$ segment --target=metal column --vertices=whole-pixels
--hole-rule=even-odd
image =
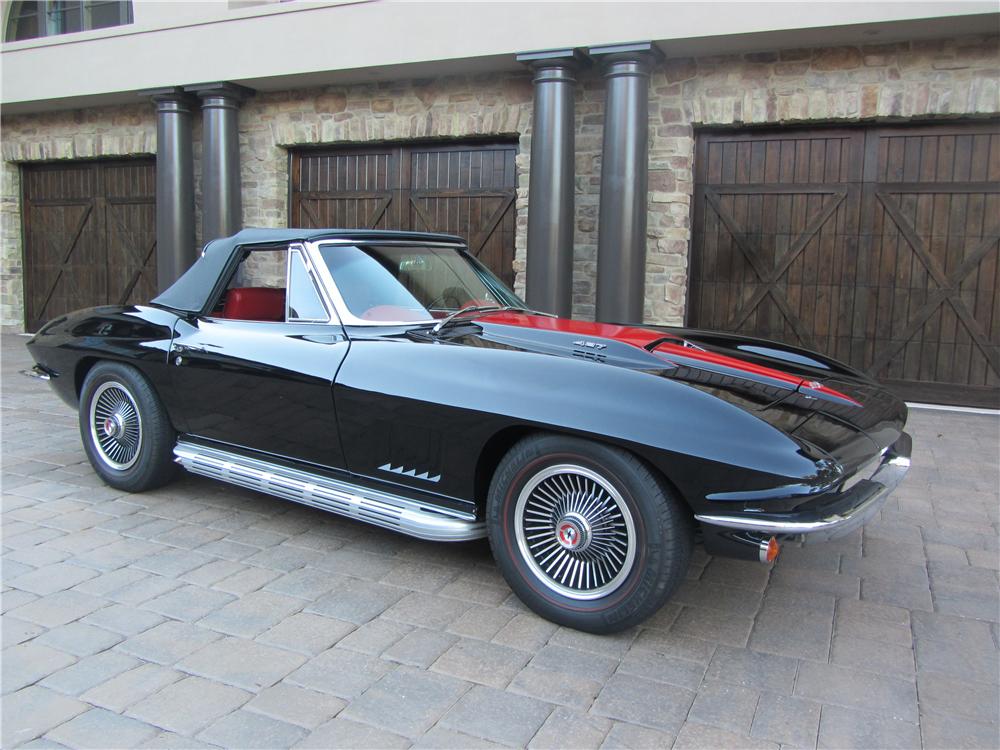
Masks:
[[[641,323],[643,319],[645,274],[648,171],[648,89],[650,64],[661,55],[651,42],[591,48],[589,54],[603,62],[606,85],[606,98],[602,154],[597,275],[596,316],[599,321]]]
[[[534,101],[530,167],[527,242],[527,302],[530,307],[568,317],[572,314],[575,168],[574,73],[584,58],[579,52],[571,49],[519,54],[516,59],[534,69]]]
[[[203,122],[202,143],[202,240],[205,244],[212,239],[233,235],[242,228],[241,174],[240,169],[238,129],[238,112],[240,104],[253,91],[230,83],[215,83],[184,87],[186,91],[196,93],[201,99]]]
[[[157,115],[156,190],[156,235],[157,289],[161,292],[171,285],[198,257],[195,236],[191,111],[189,98],[180,88],[172,87],[142,92],[155,102]]]

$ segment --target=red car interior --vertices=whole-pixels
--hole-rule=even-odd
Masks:
[[[283,321],[285,317],[285,297],[286,293],[284,289],[261,287],[231,288],[226,296],[222,317],[229,319],[263,321]]]

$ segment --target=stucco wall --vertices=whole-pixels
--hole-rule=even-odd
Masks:
[[[514,68],[513,52],[597,46],[632,40],[658,40],[673,54],[723,54],[761,47],[760,38],[772,39],[773,47],[852,43],[860,25],[868,31],[912,34],[912,39],[979,33],[984,15],[997,12],[995,0],[817,0],[793,3],[770,0],[713,2],[710,13],[699,0],[677,0],[667,3],[591,0],[572,5],[544,0],[512,4],[504,0],[480,0],[474,3],[430,2],[411,3],[334,0],[272,3],[241,9],[228,2],[178,2],[174,0],[143,0],[134,4],[134,24],[4,44],[0,48],[0,99],[4,106],[32,112],[31,103],[94,96],[104,104],[131,102],[131,92],[189,83],[229,80],[255,88],[255,81],[281,78],[289,83],[268,90],[316,85],[318,72],[325,81],[358,82],[358,70],[369,69],[373,80],[398,78],[397,66],[414,65],[425,77]],[[15,4],[3,2],[0,11]]]
[[[1000,113],[998,36],[994,35],[924,42],[791,50],[732,56],[667,60],[652,73],[650,88],[649,205],[645,318],[650,322],[677,324],[683,320],[687,275],[695,127],[923,119]],[[494,135],[513,136],[519,139],[516,252],[517,288],[523,292],[526,248],[527,199],[531,130],[531,87],[529,73],[463,76],[260,94],[245,102],[240,118],[244,224],[256,226],[284,226],[287,222],[288,149],[297,146]],[[5,330],[18,329],[23,317],[20,299],[21,253],[17,170],[9,162],[155,152],[155,122],[151,103],[121,107],[3,119],[2,212],[3,303],[0,312]],[[580,73],[576,109],[577,188],[575,241],[574,315],[593,317],[604,83],[597,69]],[[195,155],[201,153],[196,130]]]

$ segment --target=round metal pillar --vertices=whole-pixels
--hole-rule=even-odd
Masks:
[[[575,166],[575,133],[574,106],[576,81],[574,75],[583,56],[572,50],[519,54],[517,59],[534,68],[534,100],[529,187],[526,280],[527,303],[532,308],[568,317],[572,314]]]
[[[591,49],[590,55],[603,61],[606,84],[606,97],[602,155],[597,272],[596,316],[599,321],[627,323],[642,323],[644,310],[648,173],[648,96],[649,68],[657,53],[653,45],[644,43]]]
[[[238,130],[238,113],[240,104],[250,91],[245,88],[226,83],[187,87],[187,90],[197,93],[201,100],[203,126],[202,137],[202,242],[206,243],[213,239],[233,235],[242,228],[242,209]]]
[[[156,187],[156,233],[157,283],[158,291],[165,291],[197,258],[194,213],[194,191],[192,145],[192,130],[190,100],[180,89],[165,89],[150,93],[156,105],[157,120]]]

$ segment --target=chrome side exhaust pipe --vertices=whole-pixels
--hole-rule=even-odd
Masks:
[[[43,381],[50,381],[55,373],[40,365],[36,364],[31,370],[20,370],[21,374],[31,378]]]

